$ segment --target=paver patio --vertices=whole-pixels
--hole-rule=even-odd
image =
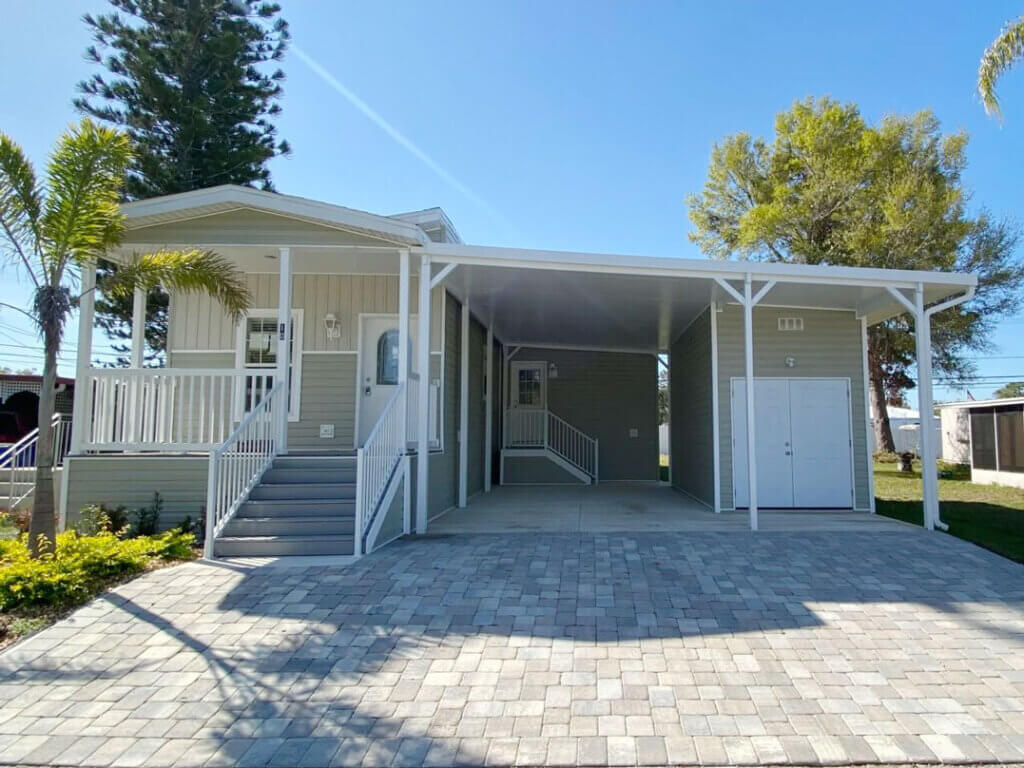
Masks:
[[[237,567],[192,564],[149,574],[107,595],[0,656],[0,760],[14,763],[135,766],[210,765],[686,764],[1024,761],[1024,568],[947,536],[898,526],[885,531],[467,535],[404,540],[350,567]]]

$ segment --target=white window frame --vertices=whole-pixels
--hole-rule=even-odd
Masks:
[[[511,382],[510,393],[510,407],[514,409],[529,410],[548,410],[548,361],[511,360],[510,365],[510,378]],[[541,398],[542,402],[540,406],[526,407],[519,406],[518,395],[519,383],[517,371],[521,369],[530,369],[535,368],[540,369]]]
[[[294,307],[291,311],[293,342],[291,366],[292,370],[288,417],[288,422],[298,422],[300,417],[303,345],[303,309]],[[245,333],[248,319],[253,318],[278,320],[278,308],[258,308],[249,310],[241,319],[236,327],[235,368],[259,371],[275,372],[275,367],[247,365],[245,358],[246,342]],[[242,397],[237,397],[237,403],[242,404]],[[242,414],[236,413],[234,418],[239,419]]]

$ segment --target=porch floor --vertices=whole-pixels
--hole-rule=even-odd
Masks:
[[[493,486],[491,493],[475,495],[464,509],[453,509],[429,522],[429,534],[481,533],[571,532],[748,531],[750,518],[745,510],[718,514],[664,483],[604,483],[596,486]],[[899,529],[904,523],[868,513],[837,510],[806,510],[788,511],[760,510],[759,529],[768,531],[883,530]]]

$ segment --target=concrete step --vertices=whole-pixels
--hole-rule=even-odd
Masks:
[[[281,517],[338,517],[354,515],[355,505],[354,500],[348,500],[338,501],[326,499],[309,499],[251,500],[242,503],[235,517],[254,517],[258,518]]]
[[[300,482],[298,483],[267,483],[261,484],[254,489],[250,495],[249,500],[292,500],[327,499],[335,501],[351,500],[355,498],[356,486],[354,482],[348,483],[316,483]]]
[[[332,468],[289,467],[281,469],[271,468],[262,476],[261,484],[297,483],[354,483],[356,478],[356,467],[354,463],[349,465]]]
[[[222,536],[229,537],[300,536],[304,537],[321,536],[352,536],[354,529],[354,516],[349,515],[342,517],[319,516],[301,517],[272,517],[258,518],[252,517],[234,518],[225,526]]]
[[[320,555],[352,555],[354,550],[353,535],[337,536],[263,536],[241,537],[217,537],[214,546],[215,557],[262,557]]]
[[[335,469],[351,467],[355,467],[357,459],[355,455],[349,456],[331,456],[318,457],[288,455],[276,457],[273,461],[272,469]]]

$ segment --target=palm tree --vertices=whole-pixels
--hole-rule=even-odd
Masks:
[[[34,555],[52,546],[56,533],[52,471],[54,445],[51,422],[54,411],[57,358],[67,320],[77,302],[80,270],[94,265],[98,259],[121,243],[124,225],[119,203],[126,172],[133,157],[128,135],[86,120],[71,126],[60,136],[48,163],[45,188],[39,184],[33,167],[18,144],[0,132],[0,253],[25,273],[33,285],[33,298],[29,310],[11,307],[29,316],[37,326],[44,346],[43,382],[39,405],[39,430],[36,456],[37,480],[30,529],[30,544]],[[211,251],[195,249],[136,254],[98,287],[111,295],[131,294],[137,287],[148,289],[159,284],[173,291],[200,291],[214,296],[235,319],[248,308],[251,301],[242,276],[229,262]]]
[[[999,115],[1000,111],[998,99],[995,93],[995,86],[1000,76],[1018,61],[1024,58],[1024,15],[1013,22],[1008,22],[997,37],[986,50],[981,60],[978,72],[978,92],[987,113]]]

